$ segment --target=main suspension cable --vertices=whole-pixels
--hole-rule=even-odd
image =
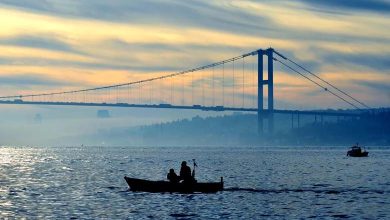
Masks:
[[[318,76],[301,65],[297,63],[285,56],[276,51],[273,51],[282,58],[286,60],[287,60],[313,76],[331,87],[341,93],[358,103],[367,108],[369,109],[372,107],[370,107],[361,101],[358,100],[347,93],[343,91],[327,81],[322,78]]]
[[[335,96],[341,100],[347,103],[355,108],[359,110],[363,110],[362,109],[342,97],[331,91],[329,89],[315,81],[306,76],[292,67],[280,60],[275,58],[272,58],[276,61],[280,63],[284,66],[305,78],[323,89],[328,92]]]
[[[16,98],[31,97],[44,96],[57,95],[66,94],[70,94],[88,91],[92,91],[112,88],[119,87],[136,84],[140,84],[152,81],[165,79],[168,78],[195,72],[213,67],[223,65],[240,59],[244,57],[257,55],[258,51],[257,50],[249,53],[244,54],[235,57],[210,64],[194,68],[178,72],[157,77],[150,78],[126,83],[112,85],[99,87],[90,88],[77,90],[65,91],[61,92],[43,93],[38,94],[18,95],[4,96],[0,96],[0,99]]]

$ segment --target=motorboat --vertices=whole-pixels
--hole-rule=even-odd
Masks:
[[[354,157],[366,157],[368,156],[368,152],[363,148],[362,148],[357,144],[353,146],[352,146],[348,152],[347,151],[347,156]]]

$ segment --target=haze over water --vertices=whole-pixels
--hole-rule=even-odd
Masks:
[[[295,147],[254,148],[248,147],[154,147],[23,147],[1,146],[0,151],[0,218],[95,219],[99,218],[114,219],[219,219],[256,219],[345,218],[390,219],[390,178],[388,174],[390,151],[386,148],[369,147],[370,155],[366,158],[348,158],[344,147],[319,147],[315,148]],[[169,168],[174,168],[178,171],[181,160],[189,160],[196,158],[199,165],[196,171],[198,181],[219,181],[220,176],[224,177],[226,190],[215,194],[195,194],[191,195],[130,192],[123,178],[124,175],[154,180],[164,179]]]

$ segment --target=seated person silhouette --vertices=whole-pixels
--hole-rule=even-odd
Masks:
[[[182,182],[185,183],[189,183],[193,182],[193,178],[191,174],[191,168],[188,166],[187,165],[186,161],[183,161],[181,164],[180,176],[179,179],[184,181]]]
[[[175,183],[179,182],[179,178],[175,172],[174,169],[170,169],[169,173],[167,174],[167,178],[171,183]]]

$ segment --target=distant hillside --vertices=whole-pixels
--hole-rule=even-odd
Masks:
[[[142,136],[143,144],[184,145],[182,144],[195,145],[299,145],[350,145],[357,142],[367,145],[390,145],[390,109],[379,109],[374,112],[365,114],[359,118],[326,117],[321,124],[319,119],[315,120],[313,116],[301,116],[300,121],[300,128],[295,117],[293,122],[290,115],[275,114],[275,132],[272,134],[265,134],[259,137],[257,134],[257,116],[253,114],[235,114],[227,116],[213,117],[204,118],[198,117],[171,122],[142,127],[136,132]]]
[[[299,127],[297,116],[293,116],[286,114],[275,114],[275,127],[273,135],[265,133],[260,136],[257,133],[257,114],[245,114],[235,113],[231,115],[204,118],[197,116],[190,119],[179,120],[170,122],[138,127],[119,127],[114,129],[104,130],[100,130],[99,133],[88,136],[73,138],[78,143],[117,145],[140,145],[163,146],[193,146],[197,145],[208,146],[244,146],[295,145],[299,146],[306,145],[316,145],[320,146],[333,145],[344,145],[349,146],[357,142],[366,145],[373,145],[390,146],[390,109],[378,109],[370,113],[365,114],[358,118],[338,117],[324,117],[322,121],[319,117],[301,115],[299,118]]]

